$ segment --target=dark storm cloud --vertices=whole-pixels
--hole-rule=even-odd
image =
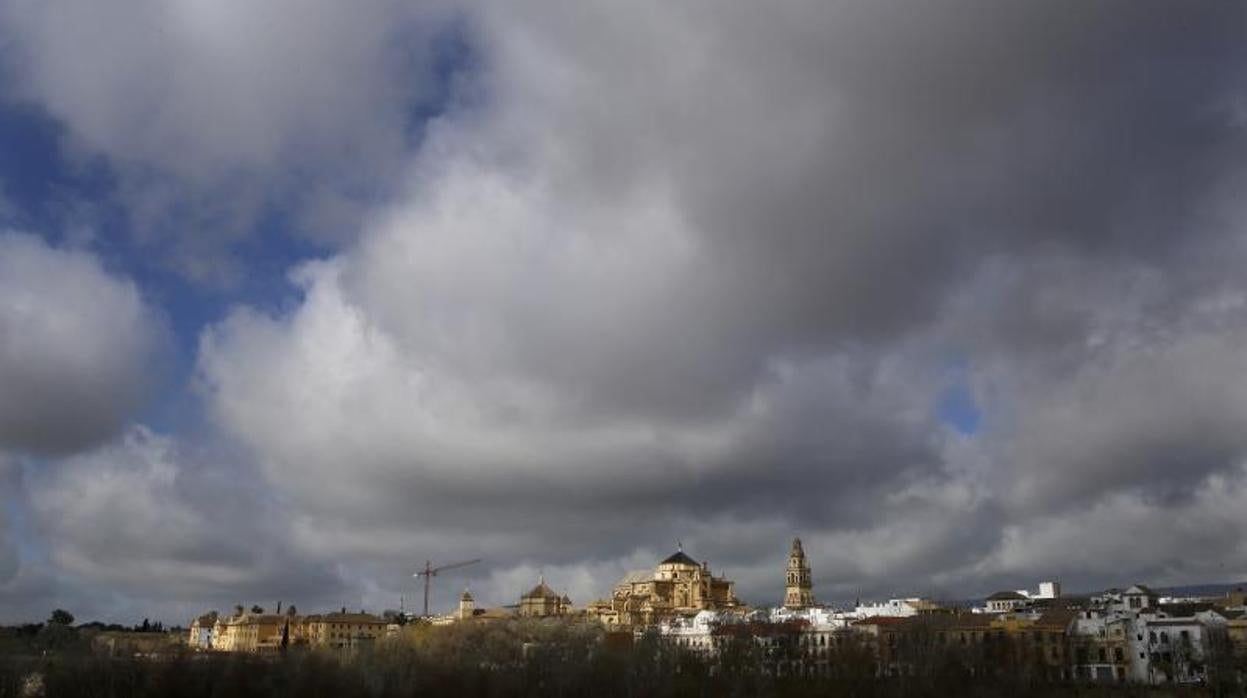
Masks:
[[[414,561],[485,557],[489,565],[463,575],[487,582],[495,604],[544,565],[583,595],[604,593],[615,575],[666,554],[676,538],[737,577],[747,598],[773,597],[788,538],[800,533],[831,599],[862,593],[977,593],[1057,573],[1078,584],[1120,583],[1150,573],[1156,582],[1247,573],[1240,560],[1228,569],[1199,543],[1237,554],[1236,542],[1172,520],[1227,527],[1247,505],[1243,474],[1247,387],[1239,380],[1247,293],[1241,278],[1244,96],[1244,7],[1223,3],[1175,14],[1165,3],[800,3],[753,6],[530,2],[465,7],[464,34],[478,57],[413,157],[382,171],[404,175],[340,254],[292,270],[301,302],[272,312],[240,306],[202,332],[196,379],[215,424],[242,447],[292,522],[281,536],[304,564],[333,559],[350,571],[341,582],[381,604],[404,592]],[[285,106],[259,107],[243,124],[225,124],[199,147],[285,162],[264,135],[286,123]],[[151,546],[150,557],[213,561],[267,583],[245,548],[192,536]],[[940,421],[939,402],[950,386],[971,395],[982,426],[963,435]],[[354,144],[354,116],[295,137]],[[1099,557],[1069,551],[1093,528]],[[73,525],[54,535],[86,545]],[[45,498],[73,487],[50,479]],[[212,157],[188,166],[216,174]],[[169,588],[199,589],[179,578]]]
[[[15,538],[12,532],[12,520],[10,509],[14,506],[10,495],[0,499],[0,588],[4,588],[17,573],[19,563]],[[16,469],[2,453],[0,453],[0,483],[7,494],[15,491],[17,479]]]
[[[751,324],[753,332],[727,334],[744,353],[767,352],[794,340],[824,341],[907,330],[927,318],[943,289],[987,250],[1022,250],[1048,242],[1117,255],[1144,255],[1193,234],[1211,185],[1238,168],[1242,138],[1231,108],[1242,86],[1239,8],[1227,7],[1175,22],[1164,5],[926,3],[916,4],[839,3],[834,5],[676,13],[674,22],[654,23],[649,7],[557,13],[529,3],[497,23],[498,44],[531,42],[550,55],[509,61],[500,70],[503,90],[535,89],[537,60],[563,66],[572,78],[546,91],[566,101],[544,111],[531,129],[558,154],[557,184],[589,197],[606,197],[660,180],[694,223],[720,273],[690,278],[678,304],[700,291],[727,310],[730,325]],[[757,365],[740,361],[746,375]]]
[[[1233,384],[1214,395],[1180,376],[1196,353],[1168,345],[1191,328],[1186,310],[1200,307],[1218,336],[1239,323],[1233,304],[1213,302],[1237,287],[1228,264],[1207,267],[1207,278],[1180,270],[1180,261],[1238,255],[1231,190],[1240,177],[1241,122],[1234,117],[1242,79],[1232,6],[1171,23],[1160,5],[845,5],[697,13],[672,10],[658,23],[649,8],[585,6],[564,14],[533,3],[477,12],[473,35],[488,61],[473,85],[491,99],[440,121],[414,170],[412,191],[340,259],[299,272],[308,299],[296,313],[273,319],[240,312],[206,336],[200,368],[220,422],[262,456],[271,480],[288,482],[299,473],[342,483],[335,495],[294,485],[307,510],[380,535],[409,526],[476,534],[498,565],[519,564],[551,537],[561,542],[551,561],[620,558],[680,530],[733,563],[766,566],[759,552],[714,545],[712,523],[734,518],[775,535],[773,565],[790,531],[836,542],[816,548],[856,575],[927,574],[947,585],[1017,573],[999,562],[1006,530],[1116,487],[1189,491],[1241,462],[1242,449],[1231,428],[1242,412]],[[987,414],[983,431],[960,445],[933,416],[948,360],[960,361]],[[1159,391],[1188,398],[1127,411],[1102,405]],[[302,412],[297,435],[281,425],[309,393],[325,405]],[[1131,354],[1146,343],[1163,357],[1136,369]],[[380,503],[376,519],[349,513],[354,503]],[[957,506],[956,525],[934,525]]]

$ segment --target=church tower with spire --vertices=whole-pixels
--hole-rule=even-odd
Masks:
[[[794,538],[788,562],[786,577],[786,589],[784,603],[785,608],[792,609],[802,609],[814,605],[812,586],[811,573],[799,538]]]

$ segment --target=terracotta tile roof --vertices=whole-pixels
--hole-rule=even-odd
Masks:
[[[1077,611],[1069,609],[1052,609],[1045,612],[1032,626],[1037,629],[1058,629],[1065,630],[1078,614]]]
[[[853,622],[852,625],[874,625],[884,627],[893,627],[905,625],[909,620],[909,618],[892,616],[873,616]]]
[[[633,570],[625,574],[618,584],[626,584],[641,583],[653,580],[653,572],[645,570]]]
[[[1196,613],[1208,611],[1222,611],[1215,604],[1207,602],[1183,602],[1179,603],[1162,604],[1157,608],[1167,616],[1178,617],[1191,616]]]

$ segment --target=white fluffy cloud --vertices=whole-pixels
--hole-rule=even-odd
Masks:
[[[147,305],[132,282],[106,271],[88,251],[50,247],[32,236],[0,232],[0,386],[0,448],[62,454],[100,442],[115,433],[147,396],[153,383],[164,336],[163,320]]]
[[[10,97],[30,100],[64,125],[75,153],[101,157],[118,176],[118,188],[139,240],[151,243],[191,278],[218,283],[234,272],[220,253],[250,233],[257,220],[275,210],[290,211],[297,231],[328,240],[348,239],[366,205],[380,197],[414,141],[412,112],[424,108],[434,88],[435,33],[447,26],[446,7],[389,0],[343,3],[128,0],[112,4],[14,2],[0,8],[0,35],[5,39],[7,72],[12,77]]]

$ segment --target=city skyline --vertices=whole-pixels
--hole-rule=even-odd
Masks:
[[[0,3],[0,624],[39,620],[61,607],[83,619],[180,621],[237,602],[379,609],[418,605],[423,562],[484,561],[433,581],[431,608],[453,608],[465,584],[484,604],[512,598],[542,574],[579,604],[682,546],[754,603],[781,604],[789,541],[800,535],[819,598],[974,597],[1054,579],[1073,590],[1245,581],[1247,576],[1247,226],[1239,193],[1247,173],[1247,5],[1116,1],[726,4],[370,1],[36,3]]]

